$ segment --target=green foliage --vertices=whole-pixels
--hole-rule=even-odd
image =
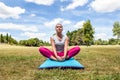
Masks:
[[[37,38],[31,38],[27,40],[20,40],[19,43],[20,45],[29,46],[40,46],[45,45],[43,46],[47,46],[51,45],[47,42],[43,42],[45,41],[40,40]]]
[[[119,40],[112,38],[108,40],[103,40],[101,39],[95,40],[94,44],[95,42],[95,45],[115,45],[119,44],[120,46],[120,40]],[[118,42],[118,43],[117,44],[117,42]]]
[[[6,37],[7,44],[9,41],[9,37],[7,32]]]
[[[19,41],[19,45],[30,46],[40,46],[44,45],[45,46],[49,46],[50,44],[48,42],[40,40],[37,38],[30,38],[32,39],[25,40],[21,40]],[[15,39],[10,36],[12,35],[8,35],[8,32],[5,37],[3,34],[0,34],[0,43],[13,44],[18,44],[18,43]]]
[[[83,28],[78,29],[71,32],[69,31],[68,30],[67,35],[69,38],[69,44],[70,46],[75,45],[87,45],[88,46],[92,44],[92,45],[96,44],[94,45],[109,45],[107,44],[114,45],[119,44],[120,46],[120,38],[119,40],[120,36],[120,23],[119,22],[115,22],[113,26],[113,29],[112,29],[114,36],[117,36],[117,39],[112,39],[114,38],[107,40],[101,40],[103,39],[94,40],[94,38],[93,34],[95,33],[94,29],[93,29],[91,24],[90,21],[91,20],[87,20],[83,25]]]
[[[75,30],[71,32],[69,32],[68,30],[67,35],[69,38],[69,43],[70,47],[72,45],[79,45],[83,44],[82,37],[83,39],[83,29],[81,28],[82,29]]]
[[[94,44],[97,45],[108,45],[110,43],[106,40],[98,39],[99,40],[95,40]]]
[[[113,35],[118,37],[116,38],[118,39],[117,42],[119,45],[120,33],[120,23],[118,22],[114,22],[112,32],[113,30]]]
[[[109,40],[109,44],[112,45],[116,45],[117,43],[117,39],[112,38],[110,39]]]
[[[83,25],[83,32],[84,36],[83,37],[84,43],[88,46],[92,44],[93,44],[94,40],[94,35],[93,37],[94,31],[90,22],[90,20],[87,20]]]
[[[70,40],[69,39],[70,45],[83,45],[84,45],[84,44],[88,46],[89,45],[94,44],[94,35],[93,37],[94,31],[90,22],[90,20],[89,20],[87,21],[83,24],[83,28],[81,28],[77,30],[75,30],[71,32],[68,31],[67,33],[67,37],[68,36]]]
[[[9,37],[8,32],[5,37],[3,34],[0,34],[0,43],[4,43],[11,44],[18,44],[18,43],[15,39],[11,37],[11,34]]]
[[[119,38],[120,38],[120,35],[119,37],[118,34],[119,36],[120,34],[120,23],[118,22],[114,22],[112,32],[113,30],[113,35],[116,36],[117,35],[118,37]]]
[[[4,38],[2,33],[0,36],[0,43],[4,43]]]

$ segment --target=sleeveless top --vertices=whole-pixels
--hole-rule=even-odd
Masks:
[[[57,53],[58,52],[63,52],[64,50],[64,44],[67,37],[66,35],[62,35],[62,40],[58,40],[57,35],[53,35],[51,38],[54,40]]]

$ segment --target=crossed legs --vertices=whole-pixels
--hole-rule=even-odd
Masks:
[[[54,52],[45,47],[40,47],[39,50],[40,53],[44,56],[51,59],[56,60],[57,60],[54,55]],[[78,46],[76,46],[74,47],[69,50],[68,49],[67,55],[67,59],[68,59],[74,56],[79,53],[80,49],[80,47]],[[58,52],[58,56],[63,56],[64,54],[64,52],[60,52],[59,54]]]

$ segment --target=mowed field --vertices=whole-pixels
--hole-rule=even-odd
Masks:
[[[17,46],[13,46],[2,44],[0,44],[0,80],[120,80],[120,45],[116,45],[100,46],[90,46],[88,47],[84,46],[80,46],[81,48],[81,50],[79,54],[74,57],[77,60],[83,65],[85,66],[85,69],[83,70],[76,69],[78,70],[72,69],[56,69],[44,70],[46,69],[40,70],[39,71],[38,66],[43,63],[46,59],[46,58],[41,55],[40,56],[39,50],[38,52],[39,47],[29,47]],[[49,49],[52,47],[48,47]],[[69,48],[71,48],[70,46]]]

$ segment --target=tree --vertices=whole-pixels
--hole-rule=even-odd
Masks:
[[[99,40],[95,40],[95,44],[97,45],[101,45],[102,41],[101,39],[97,39]]]
[[[77,44],[79,45],[83,44],[83,35],[84,37],[83,32],[83,28],[79,29],[78,29],[76,34],[77,36],[76,35]]]
[[[31,38],[27,40],[20,40],[19,43],[20,45],[29,46],[38,46],[36,47],[44,45],[45,46],[49,46],[51,44],[45,41],[43,42],[44,41],[37,39],[39,38]]]
[[[34,38],[35,43],[34,46],[39,46],[40,45],[39,40],[38,38]]]
[[[0,35],[0,44],[1,42],[1,33]]]
[[[9,39],[9,43],[10,45],[12,41],[11,37],[12,38],[10,34]]]
[[[112,38],[110,39],[109,40],[109,44],[112,45],[116,45],[117,43],[117,39]]]
[[[77,34],[76,36],[77,31],[74,31],[74,33],[72,35],[71,41],[72,45],[77,45],[77,39],[76,38]]]
[[[93,37],[94,31],[90,22],[90,20],[87,20],[83,25],[83,35],[84,33],[83,39],[84,43],[88,46],[92,44],[93,44],[94,40],[94,35]]]
[[[5,37],[3,34],[0,34],[0,43],[7,43],[14,44],[18,44],[18,43],[15,39],[11,37],[11,34],[9,37],[8,32]]]
[[[75,30],[71,32],[68,31],[66,34],[69,38],[69,44],[70,46],[75,45],[82,45],[83,43],[83,28],[79,28],[81,29]]]
[[[0,39],[1,43],[4,43],[4,38],[2,34],[0,36],[1,41]]]
[[[16,40],[13,38],[11,38],[11,44],[18,44],[17,40]]]
[[[69,31],[67,31],[66,35],[68,36],[69,40],[69,45],[71,45],[71,32]]]
[[[117,43],[118,43],[120,36],[120,23],[118,22],[114,22],[112,32],[113,30],[113,35],[116,36],[117,36]]]
[[[6,42],[9,43],[9,37],[7,32],[6,37]]]

